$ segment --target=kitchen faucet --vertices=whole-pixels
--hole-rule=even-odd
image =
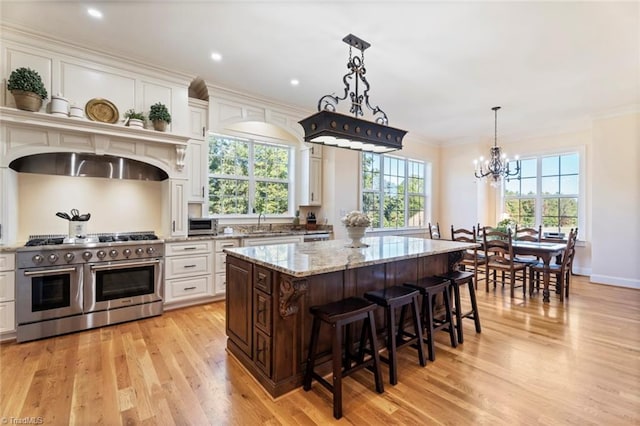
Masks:
[[[258,220],[257,229],[260,230],[260,221],[261,215],[266,222],[266,216],[263,212],[259,212],[258,216]]]

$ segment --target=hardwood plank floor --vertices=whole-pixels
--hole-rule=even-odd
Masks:
[[[640,425],[640,291],[592,284],[584,277],[573,277],[571,297],[562,306],[552,292],[551,304],[543,304],[541,293],[530,299],[510,299],[508,288],[485,293],[482,282],[478,296],[483,332],[476,335],[472,321],[465,322],[465,343],[451,349],[445,332],[437,336],[436,361],[420,368],[415,351],[407,347],[400,351],[399,382],[395,387],[388,384],[388,370],[384,366],[385,394],[375,394],[372,375],[364,370],[344,380],[344,418],[338,423],[364,425],[393,424],[518,425],[545,424],[614,425]],[[273,401],[226,351],[224,302],[170,311],[158,317],[23,344],[7,343],[0,345],[0,417],[10,423],[27,417],[41,418],[44,424],[59,425],[184,425],[333,424],[330,393],[315,383],[311,392],[297,390]]]

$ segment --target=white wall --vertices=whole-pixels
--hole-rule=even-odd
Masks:
[[[640,288],[640,113],[594,120],[593,131],[592,194],[593,198],[592,219],[592,238],[593,256],[591,281]]]
[[[18,225],[17,242],[25,242],[30,234],[68,234],[68,222],[55,216],[56,212],[67,212],[76,207],[82,213],[91,213],[91,218],[87,224],[87,233],[146,231],[153,231],[161,235],[161,182],[125,180],[98,178],[57,176],[23,173],[18,173]]]

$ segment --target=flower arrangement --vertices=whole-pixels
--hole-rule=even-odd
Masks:
[[[342,223],[347,227],[367,227],[371,225],[371,221],[369,217],[364,213],[360,211],[352,211],[345,216],[341,219]]]

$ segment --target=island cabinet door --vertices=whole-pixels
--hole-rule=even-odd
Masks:
[[[252,319],[252,265],[249,263],[236,258],[232,256],[227,256],[226,269],[227,277],[226,296],[226,328],[228,337],[231,343],[232,343],[249,357],[252,357],[252,338],[253,334]]]

